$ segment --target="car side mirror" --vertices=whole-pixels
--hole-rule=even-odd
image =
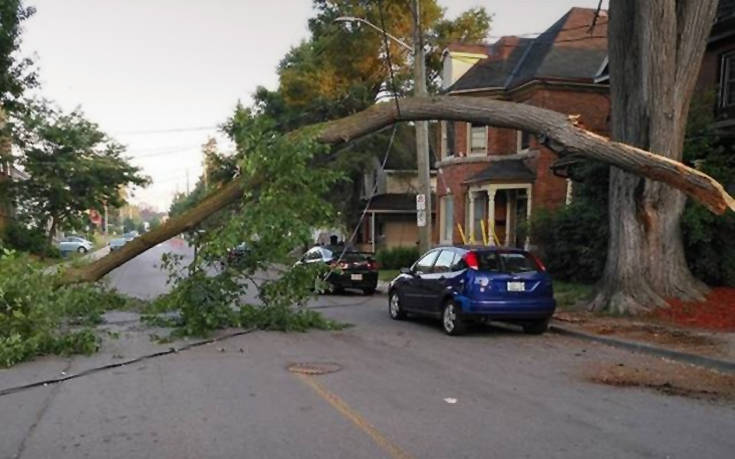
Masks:
[[[410,268],[404,267],[405,268],[400,268],[400,273],[403,274],[413,274],[413,272]]]

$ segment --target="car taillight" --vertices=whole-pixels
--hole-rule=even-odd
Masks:
[[[463,259],[467,265],[470,269],[478,270],[479,268],[479,264],[478,260],[477,255],[475,252],[469,251],[471,252],[467,252],[464,256]]]
[[[536,255],[532,254],[531,255],[533,259],[537,265],[540,271],[545,272],[546,272],[546,268],[544,264],[542,262]]]
[[[350,267],[350,263],[346,262],[342,262],[339,264],[339,268],[344,270],[349,268]]]
[[[367,269],[370,270],[374,270],[378,269],[377,263],[374,261],[368,261],[367,265]]]

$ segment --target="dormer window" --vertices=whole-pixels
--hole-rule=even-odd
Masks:
[[[469,128],[469,144],[470,146],[469,151],[471,155],[480,155],[487,154],[488,133],[488,129],[487,125],[474,123],[470,123]]]

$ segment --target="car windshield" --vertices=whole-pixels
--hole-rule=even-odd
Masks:
[[[534,259],[528,253],[522,252],[485,251],[478,253],[478,259],[479,269],[484,271],[510,273],[531,272],[535,272],[540,269]]]

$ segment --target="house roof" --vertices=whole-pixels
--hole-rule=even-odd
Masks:
[[[368,212],[395,212],[416,213],[416,195],[411,193],[386,193],[373,196],[368,207]],[[432,192],[432,202],[435,202],[435,194]]]
[[[459,43],[450,43],[446,49],[451,52],[457,52],[489,55],[489,45],[482,43],[475,44]]]
[[[485,169],[466,180],[464,183],[468,184],[482,182],[527,182],[535,180],[535,175],[524,163],[522,159],[514,159],[512,160],[504,160],[494,161]]]
[[[597,9],[573,8],[536,38],[503,37],[490,47],[490,55],[476,64],[445,91],[450,92],[497,88],[501,89],[511,89],[531,80],[542,79],[571,80],[584,80],[592,82],[607,54],[607,14],[603,10],[595,23],[595,27],[591,28]]]

